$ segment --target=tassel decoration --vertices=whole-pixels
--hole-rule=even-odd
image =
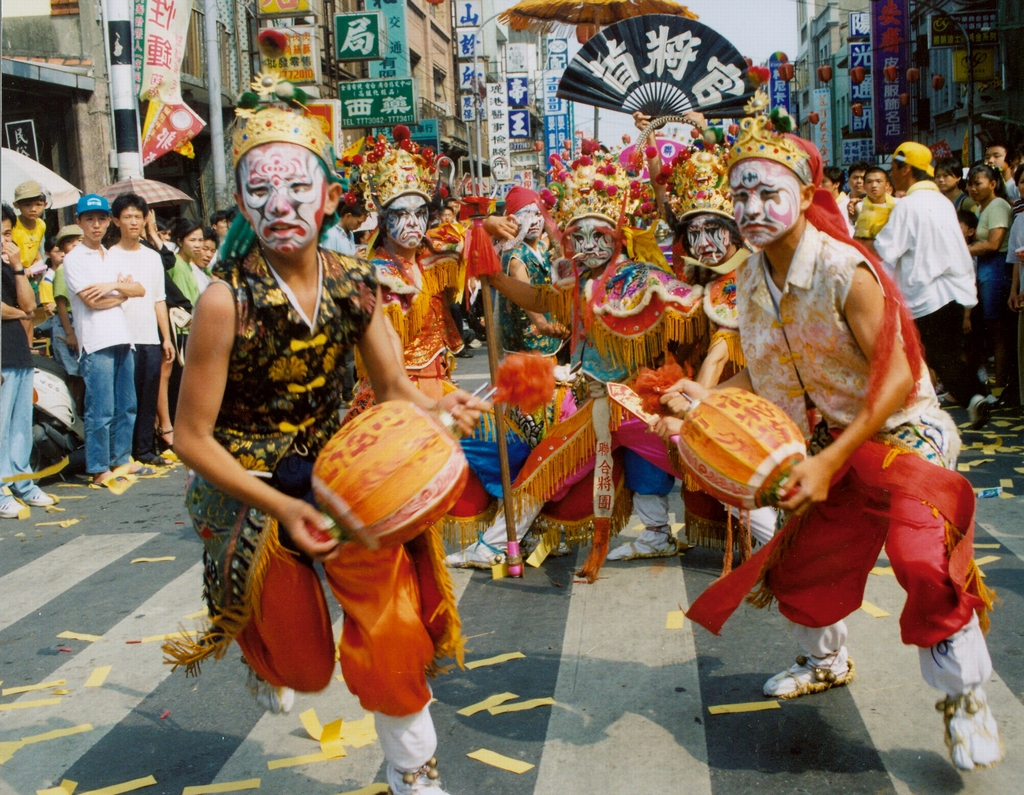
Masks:
[[[498,367],[495,402],[517,406],[525,413],[530,414],[544,406],[551,400],[555,390],[554,363],[552,359],[534,354],[510,354]]]

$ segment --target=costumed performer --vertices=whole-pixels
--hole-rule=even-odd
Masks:
[[[434,756],[436,736],[429,712],[431,693],[427,680],[443,658],[462,655],[460,624],[438,534],[432,527],[407,544],[372,551],[359,543],[337,544],[313,502],[310,477],[317,454],[339,428],[342,404],[342,362],[346,351],[355,344],[379,398],[449,411],[464,432],[471,432],[483,404],[461,391],[436,401],[414,387],[406,376],[381,307],[381,294],[371,264],[317,247],[319,236],[333,224],[342,189],[333,175],[334,149],[317,124],[300,114],[304,93],[274,74],[260,73],[240,99],[239,120],[232,142],[240,213],[227,236],[212,284],[197,304],[182,385],[175,450],[191,470],[185,500],[204,547],[204,592],[211,625],[198,640],[178,639],[164,646],[170,662],[196,674],[203,659],[222,657],[234,639],[250,669],[249,686],[262,705],[274,711],[289,711],[296,690],[318,692],[330,683],[336,660],[331,617],[313,561],[321,561],[329,585],[344,610],[344,626],[337,652],[346,684],[373,715],[386,760],[387,781],[394,794],[442,795]]]
[[[854,675],[843,618],[861,606],[866,581],[883,545],[899,583],[908,593],[900,621],[903,643],[918,646],[923,679],[946,695],[939,703],[954,764],[961,769],[994,764],[1002,757],[997,727],[982,687],[993,671],[983,632],[992,600],[973,559],[974,491],[954,468],[961,443],[953,420],[941,410],[924,361],[916,327],[894,283],[868,251],[852,240],[831,194],[821,189],[822,159],[812,142],[777,132],[786,118],[767,119],[767,97],[758,91],[731,154],[730,179],[737,223],[747,240],[762,249],[739,268],[737,276],[741,342],[748,366],[723,386],[750,390],[776,403],[810,438],[811,456],[793,467],[782,508],[793,517],[752,560],[714,583],[692,605],[687,616],[716,633],[753,585],[761,585],[750,601],[761,607],[776,599],[804,651],[792,667],[767,681],[763,692],[769,697],[793,697],[849,682]],[[687,401],[676,394],[663,398],[677,415],[686,411]],[[656,429],[665,435],[679,431],[678,419],[660,419]],[[708,390],[685,380],[679,388],[699,400]]]

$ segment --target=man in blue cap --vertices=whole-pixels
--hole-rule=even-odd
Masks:
[[[77,206],[77,220],[84,233],[81,243],[68,254],[63,265],[73,308],[73,320],[78,341],[81,369],[86,385],[85,416],[86,468],[97,486],[111,486],[117,482],[113,469],[130,464],[129,473],[150,473],[154,470],[145,470],[130,458],[136,414],[136,396],[134,380],[134,356],[131,331],[122,306],[130,297],[142,297],[146,291],[127,274],[118,273],[101,243],[110,223],[110,206],[105,198],[94,193],[81,196]]]

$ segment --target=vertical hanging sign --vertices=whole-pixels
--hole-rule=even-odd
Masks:
[[[910,135],[910,105],[900,105],[900,94],[909,92],[906,70],[909,64],[909,27],[908,0],[879,0],[871,6],[872,22],[872,43],[874,47],[873,76],[875,106],[874,131],[875,148],[878,154],[890,154]]]
[[[784,61],[779,57],[781,53],[776,52],[771,55],[768,62],[768,66],[770,74],[769,89],[771,109],[780,108],[785,109],[786,113],[791,113],[790,96],[790,84],[780,77],[779,68]]]
[[[382,60],[370,63],[370,78],[390,78],[411,76],[406,37],[405,3],[400,0],[367,0],[366,11],[382,11],[386,28],[383,36],[388,42],[387,50]]]
[[[511,166],[506,85],[502,83],[488,83],[486,87],[486,108],[489,136],[489,158],[492,176],[496,181],[506,181],[511,179]]]
[[[827,165],[832,165],[835,161],[832,142],[831,93],[830,87],[812,90],[812,110],[818,114],[818,122],[811,127],[811,138],[819,150],[823,161]]]

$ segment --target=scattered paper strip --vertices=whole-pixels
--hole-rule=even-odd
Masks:
[[[199,618],[203,618],[208,617],[209,613],[207,608],[194,612],[183,617],[188,620]]]
[[[343,721],[341,718],[324,726],[321,735],[320,740],[321,752],[329,759],[341,758],[347,755],[342,743],[341,733]]]
[[[319,742],[323,732],[323,728],[317,716],[314,708],[311,708],[300,714],[300,721],[311,738]]]
[[[256,778],[246,780],[207,785],[185,787],[181,795],[213,795],[216,793],[228,793],[249,790],[259,789],[261,784],[261,779]]]
[[[179,638],[195,636],[201,634],[197,631],[181,631],[183,632],[178,632],[145,637],[141,639],[140,643],[145,643],[171,640]]]
[[[24,701],[0,705],[0,711],[8,711],[48,706],[60,704],[62,699],[58,697],[54,698],[30,701]]]
[[[175,556],[166,556],[162,557],[142,557],[133,559],[129,562],[132,564],[141,563],[145,563],[166,562],[176,560]]]
[[[37,527],[54,526],[59,526],[62,528],[67,528],[80,522],[78,518],[69,519],[60,521],[41,522],[37,522],[35,526]]]
[[[508,701],[519,698],[516,694],[507,692],[493,695],[484,700],[468,706],[458,711],[457,714],[464,716],[470,716],[482,711],[487,710]]]
[[[274,760],[267,762],[268,770],[273,770],[292,767],[310,763],[320,762],[328,760],[327,756],[322,751],[315,753],[293,757]]]
[[[879,607],[865,600],[862,603],[860,609],[875,618],[880,618],[889,617],[892,615]]]
[[[991,563],[995,562],[1001,559],[1001,556],[992,555],[988,555],[976,560],[975,562],[978,566],[982,566]]]
[[[676,610],[668,612],[665,627],[666,630],[681,630],[684,625],[684,612]]]
[[[870,574],[878,576],[889,575],[894,575],[894,571],[892,567],[888,566],[882,567],[877,566],[870,569]]]
[[[150,786],[157,784],[156,779],[151,775],[144,778],[137,779],[124,783],[86,792],[81,793],[78,795],[120,795],[123,793],[132,792]]]
[[[62,679],[33,685],[22,686],[16,687],[0,689],[0,695],[5,696],[14,695],[22,693],[48,689],[61,686],[66,684],[66,680]]]
[[[341,735],[341,741],[343,745],[354,748],[361,748],[372,744],[377,741],[378,737],[375,727],[374,713],[368,713],[358,720],[345,722],[342,726]]]
[[[83,687],[101,687],[104,683],[112,668],[112,666],[102,666],[94,669],[86,681]]]
[[[68,631],[64,631],[56,636],[56,638],[77,640],[89,642],[95,642],[101,640],[102,636],[83,633],[79,633]]]
[[[36,790],[36,795],[73,795],[74,791],[77,786],[77,782],[64,779],[59,786],[42,790]]]
[[[528,763],[502,755],[486,749],[481,749],[467,754],[468,757],[494,767],[518,774],[521,774],[535,768],[533,764]]]
[[[492,580],[497,580],[509,576],[509,569],[507,561],[499,564],[492,565],[491,569],[492,573]]]
[[[545,697],[519,702],[492,707],[487,710],[491,715],[495,715],[510,712],[515,712],[527,710],[542,706],[550,706],[556,703],[554,699],[549,697]]]
[[[465,664],[465,669],[473,670],[477,668],[499,664],[512,660],[519,659],[525,659],[526,655],[521,652],[517,651],[479,660],[472,661]]]
[[[778,709],[782,708],[777,700],[765,701],[739,703],[710,706],[708,709],[710,714],[729,714],[751,712]]]
[[[999,549],[1002,545],[998,543],[974,543],[973,546],[976,549]]]
[[[539,544],[528,558],[526,564],[535,568],[539,567],[550,553],[552,548],[549,538],[546,535],[542,535]]]
[[[94,727],[90,724],[83,724],[72,727],[54,730],[40,734],[23,737],[21,742],[26,745],[49,741],[93,730]]]
[[[390,791],[389,786],[385,783],[375,783],[356,790],[348,791],[338,795],[385,795]]]

